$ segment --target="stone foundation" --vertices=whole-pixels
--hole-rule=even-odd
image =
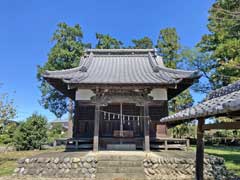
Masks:
[[[0,146],[0,153],[9,152],[16,151],[16,148],[12,146]]]
[[[63,157],[65,158],[58,157],[52,158],[46,157],[30,158],[20,159],[18,162],[18,168],[15,169],[15,173],[19,175],[31,175],[35,176],[52,177],[74,177],[81,178],[94,179],[96,176],[97,159],[93,156],[88,156],[83,158],[73,157]]]
[[[144,171],[147,179],[152,179],[167,180],[165,179],[177,180],[194,179],[195,175],[195,160],[191,159],[181,158],[175,158],[153,157],[149,157],[145,159],[143,163],[144,167]],[[236,180],[236,177],[228,172],[224,164],[224,159],[219,157],[213,156],[207,156],[204,160],[204,179],[209,180],[230,180],[228,179]]]
[[[165,152],[156,154],[152,153],[137,152],[138,155],[127,152],[115,152],[107,151],[102,153],[91,153],[87,154],[82,157],[78,154],[56,154],[53,156],[47,156],[41,155],[36,157],[21,159],[18,162],[18,167],[15,171],[15,175],[22,176],[26,175],[48,177],[63,178],[96,179],[100,179],[104,176],[104,180],[111,179],[121,178],[125,180],[130,179],[145,179],[149,180],[153,179],[166,180],[170,179],[173,180],[178,180],[195,179],[195,166],[194,153],[189,152],[184,154],[178,153]],[[209,180],[235,180],[240,179],[227,171],[222,158],[206,155],[204,162],[204,179]]]

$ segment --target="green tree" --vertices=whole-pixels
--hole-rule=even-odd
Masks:
[[[160,55],[163,57],[163,60],[166,67],[176,69],[179,63],[179,56],[180,58],[179,51],[180,49],[179,38],[175,28],[168,28],[160,30],[159,38],[157,42],[157,47],[159,50]],[[193,99],[191,95],[189,90],[186,90],[170,101],[169,107],[171,112],[176,112],[186,108],[192,106],[193,102]]]
[[[6,122],[8,120],[12,120],[16,115],[16,109],[14,105],[14,100],[9,98],[9,94],[7,93],[3,93],[1,94],[0,95],[0,126],[3,126],[4,122]]]
[[[195,138],[196,134],[195,136],[196,132],[195,134],[196,130],[196,125],[189,123],[183,123],[179,125],[178,125],[171,129],[170,130],[171,133],[174,138]]]
[[[47,122],[46,118],[42,116],[35,113],[28,118],[27,117],[26,122],[21,123],[17,129],[15,134],[14,135],[14,143],[15,147],[19,150],[26,150],[37,149],[41,149],[41,145],[45,144],[47,141]]]
[[[107,34],[106,35],[104,34],[96,33],[96,38],[98,42],[97,43],[96,48],[99,49],[117,49],[122,47],[123,45],[123,43],[115,38],[114,38]]]
[[[191,95],[189,90],[186,90],[184,91],[177,96],[172,100],[173,107],[171,106],[169,107],[171,111],[175,112],[183,110],[192,106],[194,101]]]
[[[212,67],[215,63],[215,59],[211,59],[211,54],[207,53],[204,53],[200,52],[198,48],[192,48],[194,49],[186,48],[185,48],[181,51],[180,56],[180,65],[178,66],[184,67],[188,69],[197,70],[202,74],[202,76],[201,80],[193,85],[192,89],[197,92],[204,93],[208,93],[211,89],[215,88],[213,86],[214,82],[213,81],[212,76],[215,72],[215,69],[212,69]]]
[[[46,70],[59,70],[72,68],[78,66],[81,57],[84,53],[84,47],[86,46],[82,41],[83,34],[80,25],[76,25],[72,27],[67,25],[66,23],[58,23],[58,29],[54,33],[51,41],[55,43],[48,55],[48,59],[46,63],[41,67],[40,65],[38,68],[38,79],[40,82],[39,88],[42,94],[40,102],[43,107],[50,110],[52,112],[59,118],[67,112],[67,98],[61,93],[48,84],[40,75]]]
[[[9,123],[4,126],[3,127],[0,133],[0,144],[11,144],[13,143],[13,139],[15,131],[17,127],[17,124],[13,122],[11,123]]]
[[[14,104],[14,100],[9,98],[9,94],[7,93],[3,93],[1,94],[0,95],[0,143],[7,144],[8,144],[12,143],[12,139],[13,133],[15,129],[15,123],[12,123],[8,124],[8,121],[14,119],[16,116],[16,109]]]
[[[203,35],[201,40],[197,45],[202,52],[206,52],[211,54],[209,60],[215,59],[215,63],[209,68],[215,69],[215,73],[211,75],[212,82],[212,87],[215,88],[225,85],[236,80],[240,79],[240,50],[239,52],[240,46],[240,15],[239,11],[240,9],[240,0],[217,0],[212,6],[209,11],[208,25],[207,26],[210,33]]]
[[[151,39],[145,36],[146,37],[144,37],[140,39],[133,39],[132,41],[134,45],[133,48],[138,49],[149,49],[153,48],[153,43]]]
[[[163,58],[164,63],[166,67],[174,69],[178,67],[180,55],[179,54],[180,46],[179,42],[179,38],[175,28],[168,28],[160,30],[160,32],[159,37],[157,43],[157,47],[159,50],[160,54]],[[184,109],[192,106],[194,102],[189,90],[186,90],[171,100],[169,102],[169,109],[170,113],[174,113]],[[172,129],[173,135],[176,134],[180,137],[189,132],[188,127],[188,125],[181,125]]]
[[[54,140],[58,138],[63,138],[67,137],[66,133],[64,133],[66,132],[62,133],[63,131],[63,127],[61,123],[55,123],[51,126],[53,127],[50,127],[47,133],[48,135],[48,141],[49,143],[53,143]]]
[[[159,36],[157,42],[157,47],[159,50],[160,55],[163,57],[164,62],[167,67],[176,69],[175,68],[177,67],[178,56],[179,58],[178,52],[180,48],[179,39],[175,28],[168,28],[160,30]]]

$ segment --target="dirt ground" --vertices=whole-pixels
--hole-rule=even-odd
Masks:
[[[83,178],[50,178],[40,177],[26,176],[22,177],[18,176],[20,177],[12,176],[3,176],[5,177],[0,177],[0,180],[83,180]]]

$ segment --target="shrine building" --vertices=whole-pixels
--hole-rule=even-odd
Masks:
[[[80,143],[88,142],[95,152],[101,149],[120,149],[124,146],[130,149],[141,149],[149,151],[151,146],[151,141],[155,139],[167,136],[167,124],[159,122],[161,118],[168,116],[168,101],[186,89],[199,79],[200,75],[197,71],[188,71],[168,68],[164,66],[163,61],[156,50],[152,49],[90,49],[85,51],[85,55],[81,59],[78,67],[70,69],[54,71],[47,71],[42,75],[47,82],[66,96],[72,99],[75,103],[73,122],[73,135],[72,139],[78,144],[81,149]]]

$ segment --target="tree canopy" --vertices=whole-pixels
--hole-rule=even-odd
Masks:
[[[160,55],[163,57],[164,62],[167,67],[175,69],[177,64],[178,56],[178,51],[180,48],[179,40],[179,36],[178,36],[175,28],[166,28],[161,30],[160,31],[159,36],[157,42],[157,47],[159,50]]]
[[[7,93],[4,93],[0,94],[0,127],[1,125],[2,124],[8,120],[12,120],[16,115],[16,108],[14,104],[14,100],[9,98],[9,94]]]
[[[214,64],[212,62],[210,68],[215,69],[215,73],[211,75],[211,83],[214,89],[240,79],[240,26],[240,12],[239,14],[240,6],[240,0],[234,0],[236,1],[228,0],[217,0],[212,6],[209,11],[208,25],[207,26],[210,33],[203,35],[202,39],[196,46],[200,48],[201,52],[206,52],[212,54],[209,58],[210,61],[214,60]]]
[[[133,39],[132,41],[134,45],[133,48],[138,49],[149,49],[153,48],[153,44],[152,40],[148,37],[144,36],[146,37],[144,37],[140,39]]]
[[[7,122],[9,123],[5,123],[5,125],[1,127],[0,128],[0,144],[8,144],[8,145],[13,143],[14,134],[15,134],[17,127],[17,123],[15,122]]]
[[[38,68],[38,78],[40,82],[39,88],[42,94],[40,102],[43,107],[50,110],[52,112],[59,118],[67,112],[67,98],[63,94],[56,90],[51,86],[41,77],[41,73],[47,70],[59,70],[72,68],[78,66],[81,57],[84,53],[85,44],[82,42],[83,34],[81,27],[78,24],[72,27],[67,25],[66,23],[58,23],[58,29],[54,33],[51,41],[55,43],[48,55],[48,59],[46,63],[41,67],[40,65]]]
[[[55,139],[60,138],[66,138],[67,136],[66,130],[64,130],[64,128],[62,124],[60,123],[55,123],[51,124],[47,133],[48,137],[48,141],[49,143],[53,143]]]
[[[157,47],[161,56],[163,57],[163,60],[166,67],[176,69],[179,65],[181,63],[180,58],[181,57],[179,52],[181,47],[179,41],[179,37],[175,28],[166,28],[161,30],[160,29],[159,37],[157,43]],[[168,104],[169,108],[169,112],[170,114],[175,113],[184,109],[192,106],[194,101],[191,94],[189,89],[187,89],[174,98],[170,100]],[[171,130],[173,136],[179,137],[179,138],[186,134],[190,132],[190,128],[187,123],[180,125],[179,125],[175,127]]]
[[[35,113],[28,118],[27,118],[26,122],[21,123],[17,129],[15,134],[14,137],[14,143],[15,147],[19,150],[20,150],[41,149],[41,145],[45,144],[47,141],[47,122],[46,118],[42,116]]]
[[[159,34],[159,38],[157,42],[157,47],[163,59],[165,66],[171,68],[176,69],[179,63],[179,56],[180,58],[179,52],[180,48],[179,37],[177,33],[175,28],[164,28],[166,29],[161,29]],[[173,112],[181,110],[186,108],[192,106],[193,102],[193,99],[188,89],[179,95],[170,102],[170,110]]]
[[[112,37],[108,34],[104,34],[96,33],[96,38],[98,42],[97,43],[96,48],[99,49],[113,49],[122,48],[123,44],[123,43],[115,38]]]
[[[193,49],[187,48],[183,48],[180,54],[179,66],[180,66],[185,69],[198,70],[202,75],[202,77],[200,81],[194,84],[192,89],[196,92],[204,93],[208,93],[213,87],[214,82],[213,81],[212,76],[215,72],[215,69],[211,67],[215,64],[215,60],[211,58],[211,54],[207,53],[200,52],[199,48],[191,48]]]

